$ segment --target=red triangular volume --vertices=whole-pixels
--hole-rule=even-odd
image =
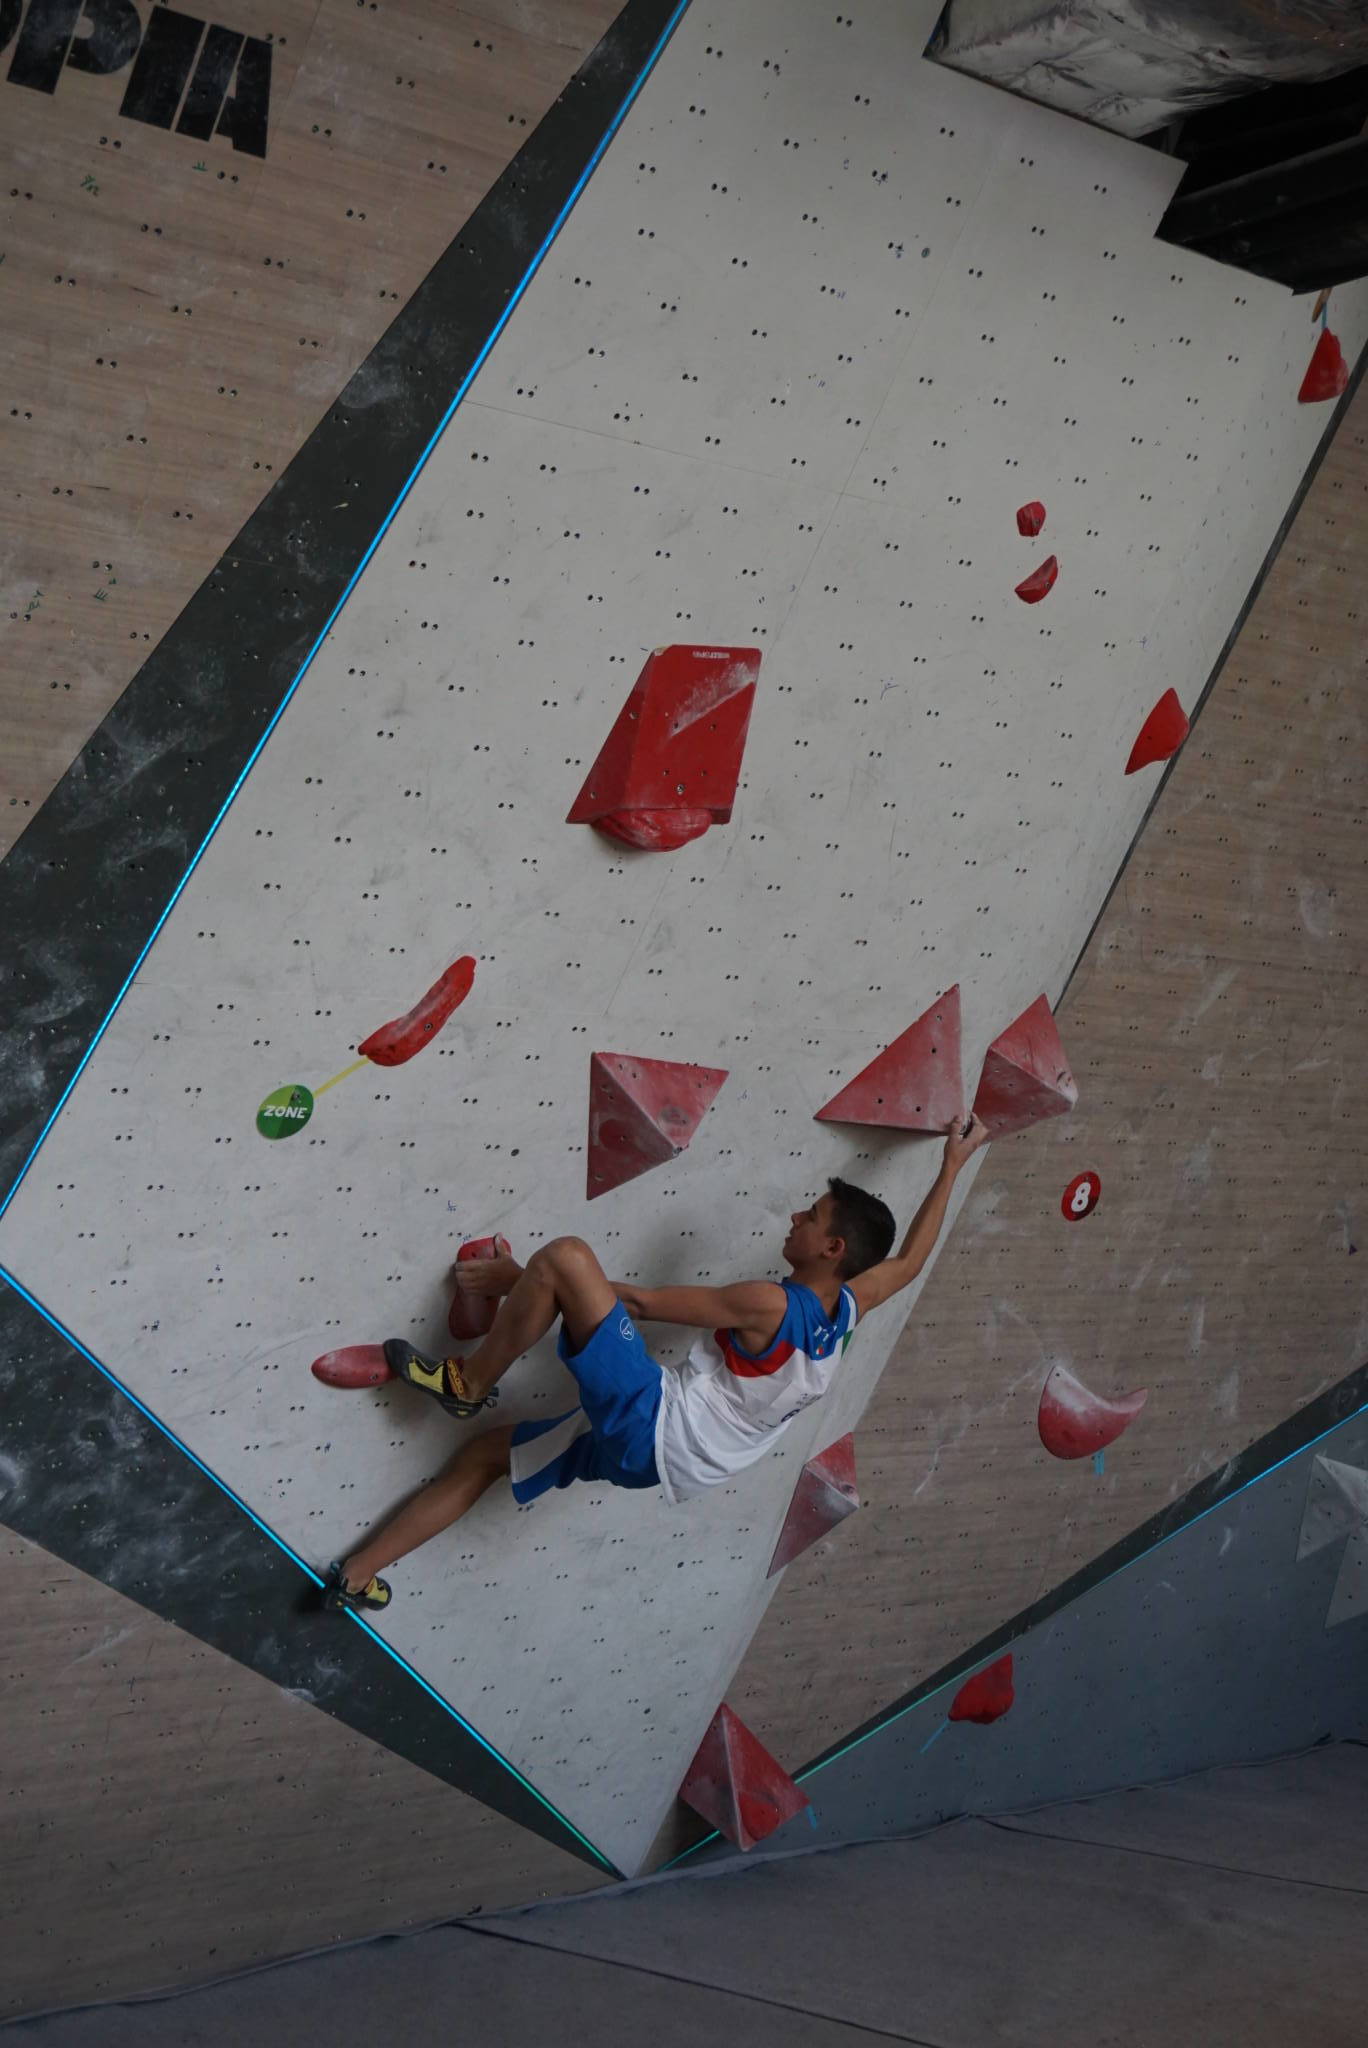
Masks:
[[[621,841],[653,851],[685,843],[713,823],[727,823],[732,813],[761,659],[758,649],[674,645],[655,650],[648,658],[627,701],[567,817],[567,822],[593,824]]]
[[[1298,402],[1303,404],[1330,400],[1343,394],[1348,385],[1349,369],[1338,338],[1326,327],[1321,333],[1298,394]]]
[[[718,1710],[680,1788],[680,1798],[744,1852],[811,1804],[805,1795],[725,1703]]]
[[[1013,1682],[1013,1656],[1008,1653],[970,1678],[958,1691],[950,1707],[948,1718],[952,1721],[968,1720],[983,1725],[990,1724],[1010,1710],[1015,1698]]]
[[[768,1572],[770,1578],[861,1506],[856,1483],[853,1434],[848,1434],[808,1461],[802,1468]]]
[[[986,1056],[973,1108],[995,1138],[1024,1130],[1041,1121],[1071,1111],[1078,1099],[1078,1088],[1069,1069],[1047,998],[1043,995],[993,1042]]]
[[[941,1132],[963,1109],[959,986],[955,985],[815,1114],[815,1120],[839,1121],[927,1132]]]
[[[1042,600],[1054,586],[1058,575],[1058,564],[1056,556],[1050,555],[1041,566],[1016,587],[1015,593],[1024,602],[1033,604]]]
[[[1133,746],[1125,771],[1128,776],[1157,761],[1168,759],[1177,752],[1187,737],[1190,729],[1189,722],[1175,691],[1170,688],[1150,712]]]
[[[689,1143],[705,1113],[728,1077],[728,1071],[622,1054],[598,1053],[591,1054],[587,1194],[590,1200],[677,1156]]]

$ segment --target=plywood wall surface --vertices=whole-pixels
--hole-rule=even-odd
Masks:
[[[92,2002],[230,1973],[288,1954],[490,1907],[572,1892],[597,1882],[584,1864],[500,1817],[32,1544],[8,1534],[1,1546],[9,1618],[0,1672],[7,1725],[0,1776],[8,1842],[0,1888],[8,1939],[0,2013]]]
[[[1361,1083],[1368,1032],[1368,895],[1364,833],[1368,780],[1363,591],[1368,574],[1368,399],[1358,398],[1311,488],[1062,1005],[1059,1021],[1082,1093],[1071,1117],[994,1147],[857,1431],[861,1512],[789,1569],[732,1688],[735,1707],[785,1757],[812,1757],[1022,1609],[1368,1358],[1368,1108]],[[1034,1426],[1040,1388],[1056,1363],[1104,1395],[1149,1388],[1144,1415],[1105,1455],[1103,1472],[1047,1456]],[[1085,1168],[1101,1174],[1103,1197],[1092,1217],[1072,1225],[1059,1212],[1064,1188]]]
[[[17,42],[0,54],[5,173],[0,189],[0,324],[5,351],[0,569],[5,674],[0,687],[0,853],[12,842],[303,441],[615,16],[613,0],[490,0],[472,12],[416,0],[232,0],[227,27],[270,42],[272,67],[266,157],[119,116],[130,70],[99,76],[64,69],[51,95],[5,81]]]

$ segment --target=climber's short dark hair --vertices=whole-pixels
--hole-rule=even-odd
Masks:
[[[833,1200],[832,1233],[845,1241],[845,1253],[837,1272],[839,1280],[847,1280],[888,1258],[897,1232],[893,1215],[885,1203],[877,1197],[837,1177],[831,1177],[828,1184]]]

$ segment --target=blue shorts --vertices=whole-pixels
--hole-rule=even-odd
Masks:
[[[519,1423],[514,1429],[511,1474],[514,1498],[524,1505],[554,1487],[564,1488],[577,1480],[600,1481],[627,1488],[644,1488],[660,1484],[654,1449],[656,1425],[662,1398],[663,1369],[652,1359],[637,1328],[619,1299],[578,1354],[570,1351],[563,1321],[558,1339],[558,1354],[581,1387],[581,1406],[549,1420]]]

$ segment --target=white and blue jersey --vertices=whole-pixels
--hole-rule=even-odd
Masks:
[[[844,1287],[831,1317],[811,1289],[785,1279],[786,1309],[778,1331],[764,1353],[746,1353],[731,1329],[698,1336],[682,1369],[663,1368],[652,1356],[620,1301],[577,1354],[571,1351],[562,1325],[558,1353],[580,1385],[582,1406],[544,1422],[518,1424],[514,1433],[510,1472],[515,1496],[522,1503],[583,1478],[634,1488],[659,1485],[672,1505],[734,1478],[768,1449],[795,1416],[825,1392],[859,1318],[854,1295]]]

